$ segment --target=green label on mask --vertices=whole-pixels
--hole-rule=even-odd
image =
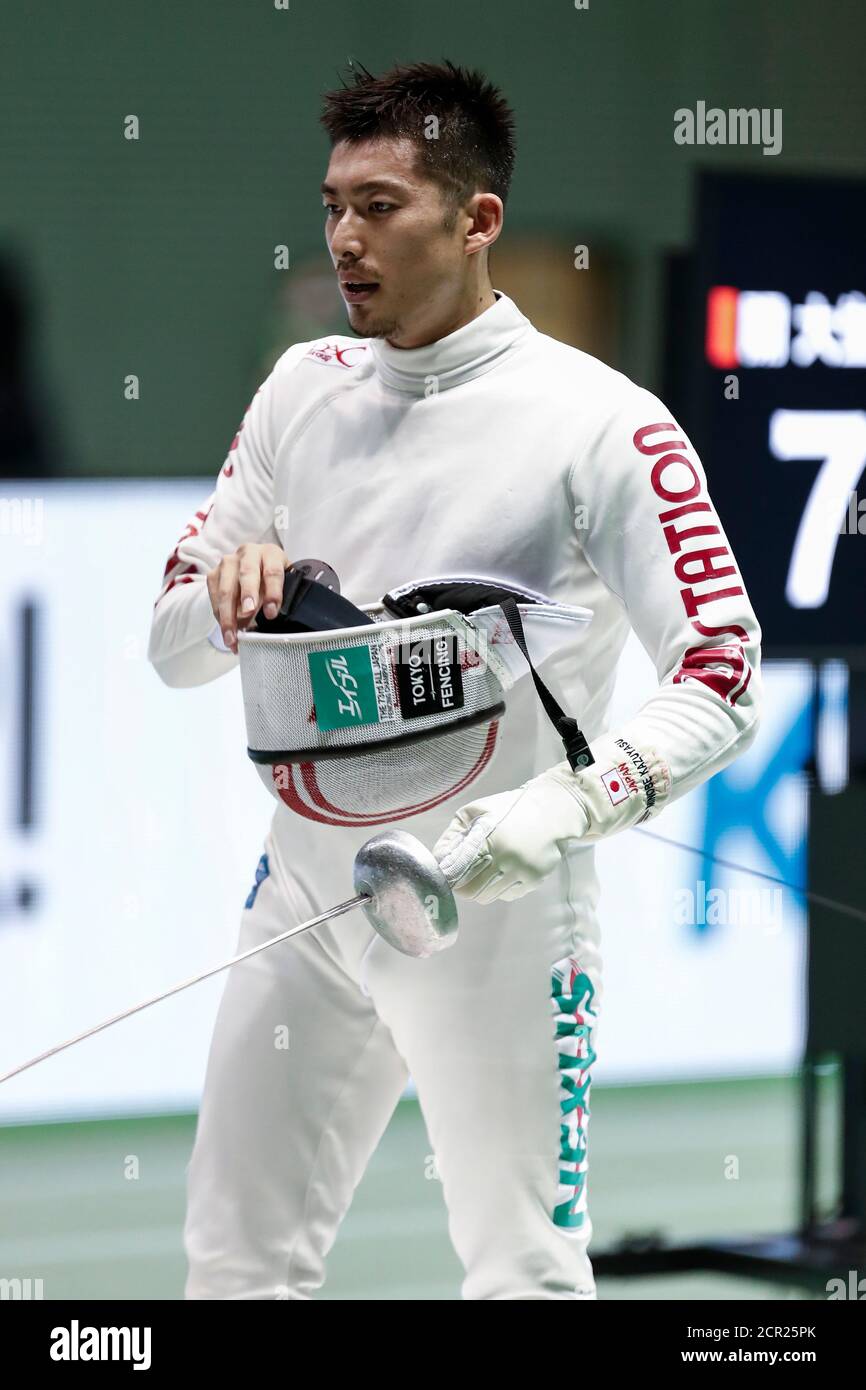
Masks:
[[[370,650],[365,646],[355,646],[344,649],[308,653],[308,662],[314,701],[316,726],[323,731],[380,722],[380,716]]]

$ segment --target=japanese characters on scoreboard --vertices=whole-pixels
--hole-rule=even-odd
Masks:
[[[666,389],[670,402],[702,455],[714,498],[763,629],[765,655],[841,656],[860,660],[866,650],[866,334],[866,255],[862,230],[866,216],[866,184],[861,182],[705,173],[699,182],[695,251],[681,264],[671,299]]]

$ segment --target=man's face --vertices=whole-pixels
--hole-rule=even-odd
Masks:
[[[446,230],[447,207],[440,187],[417,171],[414,145],[403,139],[382,139],[362,142],[341,141],[333,149],[322,191],[326,215],[326,238],[353,330],[364,337],[386,337],[397,346],[412,346],[432,339],[424,335],[435,328],[460,296],[467,270],[463,236],[468,219],[458,211],[451,228]]]

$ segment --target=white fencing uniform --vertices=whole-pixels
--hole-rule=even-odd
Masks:
[[[591,357],[537,332],[509,298],[497,293],[497,303],[461,329],[426,347],[401,351],[383,341],[338,337],[295,346],[282,356],[249,407],[215,487],[170,557],[153,620],[149,658],[169,685],[195,686],[234,668],[238,658],[220,649],[204,577],[243,542],[277,541],[291,557],[327,560],[353,603],[371,603],[395,585],[434,575],[489,575],[594,611],[570,649],[544,663],[541,673],[590,741],[604,731],[617,662],[631,624],[656,666],[660,687],[616,734],[662,751],[671,773],[670,801],[703,782],[749,747],[760,716],[760,630],[689,440],[658,399]],[[575,848],[534,893],[487,907],[459,900],[460,932],[454,947],[426,961],[403,957],[380,940],[360,912],[325,925],[231,970],[217,1019],[189,1178],[187,1298],[308,1298],[324,1279],[324,1258],[409,1074],[413,1075],[448,1209],[452,1241],[467,1273],[462,1294],[469,1299],[593,1298],[587,1202],[587,1121],[592,1062],[597,1052],[601,973],[594,851]],[[240,950],[348,897],[354,852],[374,830],[319,825],[277,805],[255,888],[242,915]],[[468,793],[399,823],[431,846],[461,803],[510,789],[563,759],[563,750],[527,679],[509,694],[497,755]]]

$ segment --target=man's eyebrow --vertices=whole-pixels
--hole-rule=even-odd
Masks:
[[[354,186],[350,191],[353,195],[373,192],[378,190],[406,193],[406,185],[398,181],[382,178],[380,179],[370,180]],[[337,188],[323,181],[320,192],[324,195],[333,195],[337,193]]]

